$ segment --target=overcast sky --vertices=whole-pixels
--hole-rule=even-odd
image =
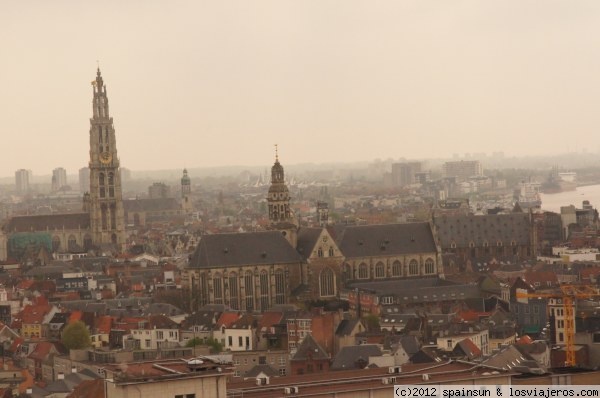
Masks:
[[[204,1],[75,1],[3,1],[0,13],[0,127],[3,139],[0,175],[14,175],[15,169],[28,168],[36,174],[47,174],[60,165],[72,173],[89,162],[89,118],[97,59],[107,87],[121,165],[136,170],[233,165],[267,165],[273,163],[273,144],[279,144],[282,164],[397,158],[451,157],[453,153],[504,151],[507,155],[549,154],[571,150],[598,150],[600,143],[600,4],[597,0],[410,1],[342,0]]]

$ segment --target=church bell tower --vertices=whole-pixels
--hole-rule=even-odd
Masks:
[[[125,240],[124,215],[122,197],[121,177],[117,152],[113,119],[109,115],[109,108],[106,87],[103,82],[100,70],[98,67],[96,79],[92,82],[93,88],[93,116],[90,120],[90,159],[89,163],[90,175],[90,189],[87,206],[89,207],[93,245],[114,244],[117,250],[122,251]]]

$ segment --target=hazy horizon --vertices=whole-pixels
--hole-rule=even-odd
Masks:
[[[453,154],[505,152],[506,157],[548,155],[570,152],[597,152],[600,142],[596,129],[600,121],[600,48],[596,43],[600,33],[600,3],[593,1],[508,1],[490,3],[477,1],[434,2],[426,0],[404,1],[262,1],[176,2],[144,1],[90,3],[40,0],[5,4],[0,19],[0,39],[4,56],[0,68],[0,124],[7,139],[0,163],[0,176],[13,176],[16,169],[27,168],[37,175],[50,174],[52,169],[63,166],[71,174],[88,163],[92,89],[98,59],[106,83],[121,165],[132,170],[146,170],[223,167],[235,164],[257,167],[272,164],[276,142],[283,164],[369,162],[375,159],[452,158]]]

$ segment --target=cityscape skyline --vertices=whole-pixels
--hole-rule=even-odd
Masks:
[[[301,4],[290,2],[266,2],[263,7],[242,3],[199,5],[183,1],[178,8],[163,7],[159,2],[121,4],[111,1],[100,9],[82,4],[36,2],[10,5],[0,18],[7,57],[0,69],[4,94],[0,100],[4,111],[0,118],[13,150],[0,160],[5,176],[23,167],[42,175],[58,166],[74,171],[87,164],[83,149],[87,147],[90,79],[97,59],[109,83],[112,109],[122,141],[124,166],[134,170],[171,169],[234,165],[263,166],[273,157],[273,145],[277,143],[287,164],[359,161],[402,157],[412,159],[451,157],[453,153],[503,151],[508,155],[548,155],[566,150],[595,152],[600,144],[593,136],[600,117],[594,112],[600,85],[596,72],[600,57],[593,41],[599,29],[594,22],[600,8],[595,2],[579,2],[577,8],[564,1],[549,2],[542,10],[532,3],[510,1],[498,5],[466,2],[460,7],[422,2],[384,2],[372,8],[351,1],[341,10],[332,2]],[[91,29],[87,24],[94,19],[112,22],[113,30]],[[568,134],[570,139],[557,146],[557,138]],[[26,163],[18,153],[28,153]]]

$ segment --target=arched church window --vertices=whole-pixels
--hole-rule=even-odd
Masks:
[[[59,236],[54,236],[52,239],[52,248],[54,252],[58,251],[59,250],[61,245],[61,241]]]
[[[324,256],[323,249],[320,247],[319,246],[317,253],[318,257],[322,257]]]
[[[270,308],[269,301],[269,288],[268,273],[266,270],[262,270],[259,275],[260,297],[260,307],[261,305],[260,311],[264,311]]]
[[[277,269],[275,272],[275,304],[285,304],[285,277],[283,269]]]
[[[365,263],[361,263],[359,266],[359,279],[367,279],[368,277],[368,267]]]
[[[68,238],[68,247],[69,251],[71,251],[75,250],[75,247],[77,243],[76,241],[76,237],[74,235],[70,235]]]
[[[250,311],[254,311],[254,303],[253,299],[254,291],[254,279],[252,271],[246,271],[244,275],[245,300],[245,310]]]
[[[220,273],[216,273],[213,278],[213,287],[214,303],[217,304],[222,304],[223,302],[223,284],[222,277]]]
[[[409,262],[409,274],[412,275],[418,275],[419,273],[419,269],[418,262],[414,259]]]
[[[335,275],[331,268],[327,267],[321,271],[319,279],[320,285],[320,297],[328,297],[335,296]]]
[[[433,274],[435,271],[434,263],[433,259],[429,258],[427,258],[427,260],[425,262],[425,274]]]
[[[329,249],[329,257],[333,257],[335,253],[334,254],[334,249],[335,248],[331,247]]]
[[[392,267],[392,276],[396,277],[401,276],[401,265],[400,261],[397,260],[393,262]]]
[[[91,236],[88,234],[87,233],[84,237],[83,242],[84,250],[87,251],[91,249],[93,244]]]
[[[375,277],[378,278],[384,278],[385,276],[385,267],[383,263],[382,262],[378,262],[375,267]]]
[[[234,272],[230,272],[228,276],[229,278],[229,295],[230,307],[235,310],[239,309],[239,298],[238,279],[238,275]]]

